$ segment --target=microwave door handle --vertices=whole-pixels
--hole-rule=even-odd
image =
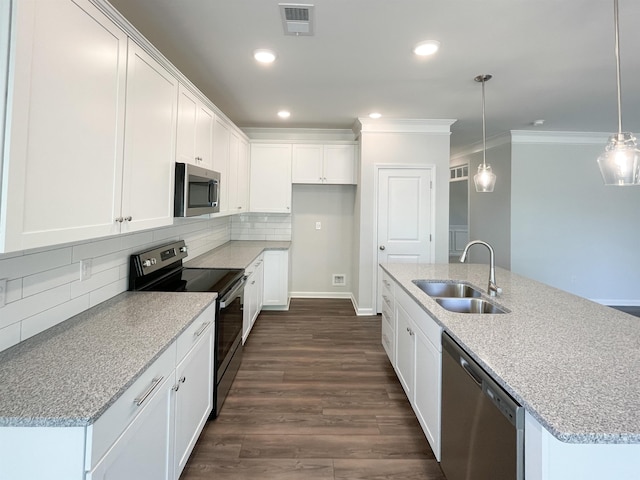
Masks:
[[[208,186],[208,200],[209,204],[213,204],[215,200],[213,197],[214,197],[214,183],[213,181],[209,181]]]

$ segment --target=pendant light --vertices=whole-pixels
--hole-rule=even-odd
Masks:
[[[486,75],[479,75],[474,78],[475,81],[482,83],[482,115],[483,137],[483,162],[478,167],[478,173],[474,177],[474,181],[476,192],[493,192],[496,180],[496,175],[493,173],[490,165],[486,164],[486,136],[485,113],[485,83],[491,79],[492,75],[484,74]]]
[[[640,151],[637,146],[635,137],[631,132],[622,132],[621,97],[621,83],[619,37],[618,0],[614,0],[615,51],[617,82],[618,132],[611,135],[603,153],[597,159],[605,185],[612,185],[623,186],[640,184]]]

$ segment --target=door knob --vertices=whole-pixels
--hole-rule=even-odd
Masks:
[[[379,245],[379,249],[382,251],[384,251],[386,247],[383,245],[381,245],[380,247]]]

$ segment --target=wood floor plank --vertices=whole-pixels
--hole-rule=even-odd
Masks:
[[[207,424],[181,476],[181,480],[238,480],[242,479],[281,480],[445,480],[381,344],[379,316],[357,317],[349,300],[325,299],[293,299],[288,312],[261,312],[245,346],[243,361],[218,418]]]

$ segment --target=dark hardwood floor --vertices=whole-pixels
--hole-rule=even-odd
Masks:
[[[264,312],[260,314],[245,346],[243,362],[219,417],[206,425],[180,480],[300,479],[311,480],[392,479],[415,480],[445,480],[380,343],[380,316],[356,317],[349,300],[293,299],[289,312]]]

